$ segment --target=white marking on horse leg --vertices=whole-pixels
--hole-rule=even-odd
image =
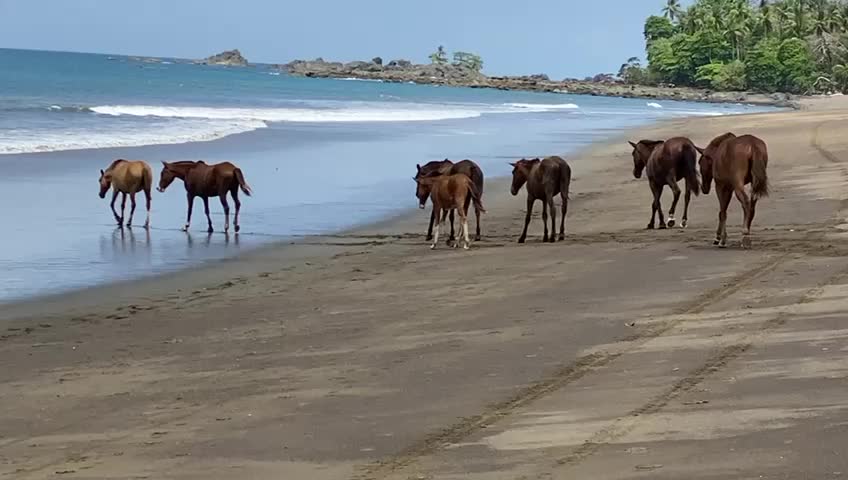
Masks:
[[[435,249],[438,242],[439,233],[440,229],[440,222],[437,222],[434,227],[434,231],[433,242],[430,247],[431,249]]]
[[[469,238],[468,227],[468,222],[467,217],[463,222],[462,226],[464,239],[464,249],[469,249],[470,242]]]

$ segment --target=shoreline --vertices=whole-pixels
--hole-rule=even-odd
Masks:
[[[398,234],[391,231],[421,224],[418,232],[411,235],[423,239],[429,212],[432,206],[428,205],[424,215],[419,208],[410,207],[380,219],[355,226],[321,234],[293,235],[254,246],[238,253],[204,260],[199,263],[182,266],[175,269],[149,273],[142,276],[13,299],[1,303],[0,321],[14,317],[48,314],[54,306],[84,308],[95,304],[104,305],[101,299],[108,298],[106,305],[115,305],[152,294],[163,295],[170,291],[196,290],[214,286],[219,278],[223,284],[233,277],[256,273],[260,265],[269,260],[288,262],[307,259],[314,254],[314,246],[335,244],[341,251],[345,250],[345,243],[355,243],[377,232],[378,237],[409,239],[409,233]],[[592,152],[620,144],[642,132],[667,129],[677,123],[717,117],[691,116],[659,120],[633,128],[626,128],[583,146],[570,153],[556,152],[548,155],[561,155],[570,162],[574,158],[590,156]],[[495,195],[502,201],[508,189],[509,176],[495,175],[487,178],[484,202],[491,198],[493,186],[497,189]],[[119,151],[145,148],[153,151],[174,146],[188,148],[188,144],[174,145],[154,145],[139,147],[119,147]],[[223,233],[218,231],[210,235],[196,231],[191,235],[200,239],[222,237]],[[773,112],[752,112],[725,116],[730,117],[746,117],[771,114]],[[582,175],[593,169],[592,165],[578,165],[575,173]],[[227,150],[234,150],[244,142],[224,143]],[[141,292],[127,297],[116,294],[136,290]],[[143,229],[137,226],[132,231],[144,233]],[[19,155],[42,155],[42,153],[18,154]],[[227,137],[211,141],[222,142]],[[233,233],[230,238],[239,237]]]

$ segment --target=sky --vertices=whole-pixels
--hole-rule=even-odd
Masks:
[[[486,74],[523,74],[546,73],[553,78],[580,77],[615,71],[630,56],[644,58],[643,25],[646,16],[660,13],[664,0],[535,0],[531,1],[479,0],[74,0],[0,0],[0,47],[192,58],[202,58],[226,49],[238,48],[250,62],[276,63],[320,57],[341,61],[404,58],[423,63],[439,44],[450,52],[458,50],[478,53],[483,59]]]

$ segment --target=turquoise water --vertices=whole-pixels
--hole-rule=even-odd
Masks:
[[[736,114],[758,110],[744,105],[717,105],[381,83],[368,81],[291,78],[265,66],[238,69],[178,63],[143,63],[126,57],[0,49],[0,161],[6,173],[0,180],[2,203],[12,206],[7,234],[0,239],[0,302],[152,274],[228,256],[272,241],[338,230],[383,218],[416,205],[410,180],[415,164],[446,157],[476,159],[489,177],[508,174],[507,159],[568,152],[621,129],[675,116]],[[203,159],[209,162],[229,160],[241,166],[256,195],[244,200],[241,236],[206,235],[201,202],[196,203],[191,234],[179,232],[185,213],[185,196],[179,183],[163,194],[153,193],[153,231],[115,229],[106,200],[97,198],[98,171],[117,157],[149,160],[158,173],[159,160]],[[219,203],[212,200],[213,220],[219,230],[223,219]],[[138,210],[135,223],[143,222],[144,211]]]

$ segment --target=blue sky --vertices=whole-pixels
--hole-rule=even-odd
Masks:
[[[23,48],[198,58],[226,49],[239,48],[250,61],[280,63],[297,58],[321,57],[346,61],[381,56],[386,60],[403,57],[423,63],[434,48],[442,43],[447,49],[478,52],[485,61],[484,70],[490,74],[521,74],[546,73],[555,78],[584,76],[602,72],[613,72],[630,56],[644,57],[641,32],[645,16],[660,11],[664,0],[538,0],[525,2],[497,0],[165,0],[0,0],[0,47]]]

